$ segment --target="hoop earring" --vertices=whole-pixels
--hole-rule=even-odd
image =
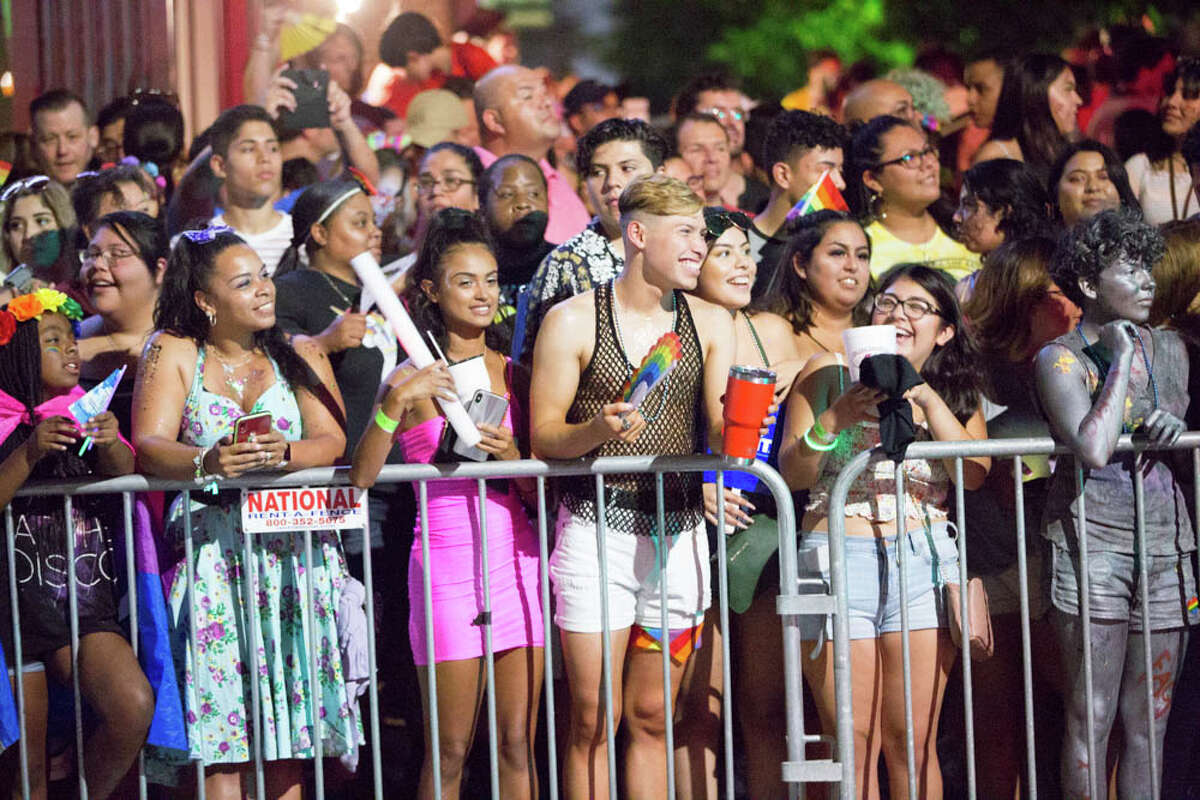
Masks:
[[[872,208],[876,209],[875,216],[880,220],[885,220],[887,217],[886,211],[883,207],[882,196],[873,192],[872,191],[870,200]]]
[[[216,319],[216,315],[214,311],[206,311],[205,314],[208,320],[210,327],[215,326]]]

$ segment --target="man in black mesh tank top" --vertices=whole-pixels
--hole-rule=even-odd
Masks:
[[[706,440],[720,450],[721,398],[733,356],[734,332],[729,314],[719,307],[682,293],[695,289],[706,250],[701,200],[682,182],[658,174],[633,181],[621,195],[619,208],[627,264],[615,280],[556,305],[546,316],[533,350],[532,445],[538,457],[558,459],[614,455],[676,455],[702,452]],[[608,585],[601,584],[597,544],[599,525],[594,481],[589,477],[563,480],[555,548],[550,564],[572,705],[565,773],[567,798],[608,796],[607,746],[602,695],[601,590],[607,588],[612,651],[615,720],[620,720],[623,700],[629,735],[624,760],[624,796],[661,798],[667,795],[661,647],[668,646],[672,654],[671,689],[674,697],[710,600],[708,553],[699,475],[664,475],[664,529],[659,537],[654,475],[609,475],[605,482],[604,542]],[[637,408],[622,401],[624,384],[647,352],[669,331],[677,333],[683,353],[668,379],[658,384]],[[661,631],[659,548],[665,549],[668,631]]]

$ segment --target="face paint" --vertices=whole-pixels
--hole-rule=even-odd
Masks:
[[[1121,258],[1100,272],[1093,288],[1096,296],[1093,302],[1100,312],[1104,322],[1114,319],[1125,319],[1141,324],[1148,320],[1155,290],[1155,282],[1149,267],[1125,258]]]
[[[1064,353],[1059,356],[1054,365],[1055,369],[1059,371],[1062,374],[1069,374],[1071,365],[1076,364],[1076,359],[1069,354]]]

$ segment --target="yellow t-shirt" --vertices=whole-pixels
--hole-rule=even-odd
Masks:
[[[894,265],[901,263],[922,263],[946,271],[956,282],[981,267],[980,255],[971,252],[962,244],[954,240],[938,227],[933,237],[923,244],[914,244],[899,239],[884,227],[879,221],[875,221],[866,228],[872,247],[870,270],[873,277],[878,278]]]

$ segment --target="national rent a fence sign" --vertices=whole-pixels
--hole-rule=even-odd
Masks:
[[[312,488],[260,489],[242,491],[241,510],[244,530],[249,533],[265,533],[283,531],[300,531],[308,529],[342,529],[363,528],[367,526],[367,491],[353,487],[317,487]]]

